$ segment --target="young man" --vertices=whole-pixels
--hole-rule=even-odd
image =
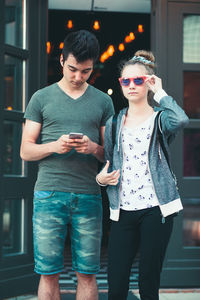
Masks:
[[[33,224],[35,271],[41,275],[38,293],[39,299],[45,300],[50,299],[55,300],[60,299],[59,284],[59,274],[63,269],[63,253],[67,229],[70,233],[72,250],[72,266],[76,273],[78,281],[76,300],[98,300],[98,294],[95,275],[99,270],[101,234],[102,218],[102,207],[100,191],[95,179],[98,166],[98,160],[103,161],[104,153],[104,134],[106,121],[114,112],[113,105],[110,97],[106,94],[89,85],[87,81],[93,70],[93,66],[98,56],[99,50],[99,45],[95,36],[87,31],[82,30],[68,34],[64,42],[63,52],[60,58],[60,62],[63,68],[63,76],[60,81],[38,91],[32,96],[25,113],[26,122],[23,132],[21,148],[21,158],[27,161],[34,161],[39,160],[39,170],[34,192],[34,201]],[[83,137],[72,138],[70,132],[82,133]],[[36,143],[40,134],[41,144]]]

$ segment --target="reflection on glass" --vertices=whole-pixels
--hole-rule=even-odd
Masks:
[[[199,52],[200,46],[200,15],[187,15],[184,17],[183,26],[183,62],[186,63],[200,63],[200,50]]]
[[[20,148],[22,129],[22,124],[20,123],[9,121],[5,121],[4,124],[4,135],[5,143],[3,164],[3,170],[5,175],[22,175],[22,161],[20,157]]]
[[[193,246],[200,247],[200,200],[191,200],[191,203],[187,204],[184,205],[184,211],[183,228],[184,246]]]
[[[22,204],[24,200],[16,199],[7,199],[4,201],[3,220],[3,252],[4,256],[13,253],[17,253],[22,252],[23,248],[22,242],[23,238],[22,233],[24,231],[22,218],[25,218],[22,214]]]
[[[200,129],[185,129],[184,132],[184,176],[188,177],[189,176],[200,176]]]
[[[17,110],[21,110],[22,108],[22,103],[23,101],[22,96],[23,82],[22,78],[23,76],[22,61],[18,59],[11,56],[5,55],[5,65],[4,76],[5,96],[5,108],[8,110],[13,110],[13,109]]]
[[[199,99],[200,91],[200,72],[189,71],[185,71],[184,74],[184,109],[189,118],[200,118],[200,103]]]
[[[21,47],[22,49],[23,43],[23,0],[5,0],[5,43],[11,45],[19,47]]]

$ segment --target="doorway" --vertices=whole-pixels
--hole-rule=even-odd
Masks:
[[[135,52],[140,49],[150,49],[150,14],[144,13],[91,12],[66,10],[54,10],[50,9],[48,15],[48,43],[49,47],[48,60],[48,83],[49,85],[61,79],[62,75],[62,71],[59,60],[62,49],[62,43],[66,35],[73,31],[84,29],[94,33],[100,44],[100,57],[94,67],[94,71],[89,79],[88,83],[94,86],[104,92],[109,94],[112,99],[116,113],[127,105],[126,101],[123,97],[121,91],[118,81],[120,64],[121,61],[133,57]],[[106,272],[107,264],[106,253],[110,226],[108,201],[106,191],[102,187],[103,209],[103,227],[101,265],[101,271],[99,276],[97,273],[97,281],[101,276],[101,288],[107,288]],[[76,279],[75,275],[71,270],[70,243],[70,239],[67,238],[66,243],[65,272],[70,276],[72,284],[71,288],[75,287]],[[137,284],[137,262],[133,266],[130,285],[133,289]],[[61,288],[71,287],[61,273]]]

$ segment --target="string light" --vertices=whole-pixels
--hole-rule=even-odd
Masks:
[[[140,24],[138,26],[138,31],[139,33],[143,33],[144,31],[143,26],[144,25]]]
[[[128,43],[132,42],[135,38],[135,36],[133,32],[129,32],[131,33],[125,37],[125,42]]]
[[[107,52],[105,52],[101,55],[100,60],[103,64],[105,61],[106,60],[110,57],[109,56]]]
[[[131,40],[134,40],[135,38],[135,36],[133,32],[132,33],[131,31],[129,35]]]
[[[114,54],[115,50],[114,46],[112,45],[110,45],[106,51],[101,55],[100,60],[103,64],[105,61],[106,60],[111,56]]]
[[[73,24],[72,20],[68,20],[67,24],[67,28],[70,29],[72,29],[73,28]]]
[[[125,41],[126,43],[130,43],[132,41],[129,35],[125,37]]]
[[[112,95],[113,94],[113,90],[111,88],[109,89],[108,89],[107,93],[108,95]]]
[[[108,48],[107,52],[109,56],[112,56],[114,54],[115,50],[113,45],[110,45]]]
[[[50,54],[51,48],[51,44],[48,40],[47,42],[47,54]]]
[[[13,110],[12,106],[8,106],[6,109],[10,111]]]
[[[125,47],[123,43],[120,43],[118,47],[119,51],[124,51],[125,49]]]
[[[62,51],[64,44],[62,41],[59,45],[59,49],[61,49]]]
[[[93,24],[93,29],[97,31],[98,30],[100,29],[100,25],[98,20],[95,20]]]

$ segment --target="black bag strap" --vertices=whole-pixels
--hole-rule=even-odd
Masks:
[[[166,148],[164,143],[163,136],[161,129],[161,125],[159,125],[160,121],[160,116],[162,112],[163,111],[159,111],[157,116],[158,120],[157,118],[158,125],[157,123],[158,128],[157,132],[158,138],[158,140],[165,156],[166,160],[171,171],[172,173],[170,161],[169,154]]]
[[[118,114],[117,113],[113,116],[112,123],[112,140],[113,150],[114,148],[116,136],[116,134],[117,120]]]

